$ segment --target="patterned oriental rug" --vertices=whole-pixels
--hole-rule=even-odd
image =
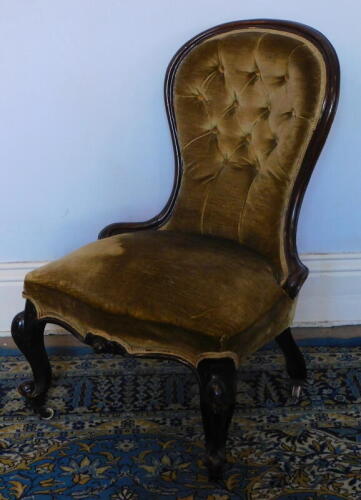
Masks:
[[[2,349],[0,356],[0,499],[48,500],[53,499],[100,499],[123,500],[149,499],[166,500],[234,500],[361,500],[361,339],[350,341],[310,343],[302,342],[309,371],[309,381],[299,404],[293,404],[289,396],[289,385],[282,356],[276,346],[271,344],[248,359],[239,372],[237,405],[229,440],[229,462],[223,482],[209,484],[202,460],[204,449],[196,378],[188,368],[175,362],[99,355],[86,348],[52,348],[50,352],[55,378],[49,397],[49,405],[56,411],[53,420],[45,421],[33,416],[17,392],[18,383],[29,377],[29,368],[22,356],[15,351]]]

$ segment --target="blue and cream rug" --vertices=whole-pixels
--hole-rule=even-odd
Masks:
[[[175,362],[96,355],[86,348],[49,349],[55,377],[49,396],[49,405],[56,411],[53,421],[42,421],[32,415],[17,392],[18,383],[29,377],[29,369],[25,360],[15,351],[0,350],[0,500],[9,499],[98,499],[121,500],[151,499],[164,500],[234,500],[361,500],[361,340],[336,342],[331,345],[304,345],[303,349],[309,369],[309,382],[298,405],[292,404],[282,356],[273,344],[250,357],[239,372],[237,405],[229,440],[229,462],[224,481],[217,484],[209,484],[202,460],[204,449],[196,379],[189,369]]]

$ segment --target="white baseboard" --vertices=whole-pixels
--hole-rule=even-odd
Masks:
[[[361,324],[361,253],[340,253],[336,254],[303,254],[302,259],[311,272],[300,293],[295,319],[294,326],[329,326]],[[21,296],[23,280],[26,273],[46,263],[44,262],[25,262],[23,263],[0,263],[0,336],[9,335],[11,321],[15,314],[23,309],[24,301]],[[51,330],[57,327],[52,326]]]
[[[335,254],[305,254],[300,257],[310,271],[308,278],[301,290],[295,317],[295,326],[329,326],[361,324],[361,253],[339,253]]]

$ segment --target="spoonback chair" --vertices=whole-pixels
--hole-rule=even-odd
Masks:
[[[293,22],[266,20],[252,20],[223,24],[201,33],[182,46],[170,63],[165,77],[165,100],[175,153],[175,181],[168,203],[159,215],[143,223],[115,223],[102,230],[98,240],[58,260],[28,273],[24,283],[25,310],[14,318],[12,328],[14,340],[31,365],[34,380],[20,385],[20,391],[44,418],[51,418],[52,412],[44,407],[44,398],[51,379],[51,369],[44,346],[43,335],[45,323],[59,324],[99,351],[122,352],[140,356],[170,356],[193,367],[198,378],[210,479],[221,478],[225,455],[225,442],[235,403],[235,371],[242,359],[275,338],[284,352],[294,398],[298,396],[306,375],[305,361],[290,332],[298,293],[307,275],[307,270],[298,257],[296,246],[296,226],[303,194],[334,117],[339,91],[339,65],[334,49],[326,38],[316,30]]]

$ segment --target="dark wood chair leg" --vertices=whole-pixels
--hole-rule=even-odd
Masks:
[[[305,360],[302,353],[296,343],[292,335],[291,329],[287,328],[286,330],[276,337],[276,341],[280,347],[284,355],[286,363],[286,369],[291,379],[291,392],[293,400],[298,401],[301,394],[302,387],[305,383],[307,378],[307,372]]]
[[[232,417],[235,405],[236,385],[236,369],[233,360],[228,358],[220,359],[206,359],[201,361],[198,365],[197,369],[200,388],[200,403],[206,444],[207,458],[206,463],[209,473],[209,480],[214,481],[221,479],[223,474],[223,468],[226,461],[226,442],[228,430]]]
[[[32,368],[33,380],[24,382],[20,385],[18,389],[21,395],[25,397],[32,407],[42,418],[49,419],[53,417],[53,410],[44,407],[46,393],[51,381],[51,368],[45,348],[44,343],[44,334],[45,322],[37,319],[35,308],[31,302],[27,300],[25,310],[14,317],[11,328],[12,336],[17,346],[24,355]]]

